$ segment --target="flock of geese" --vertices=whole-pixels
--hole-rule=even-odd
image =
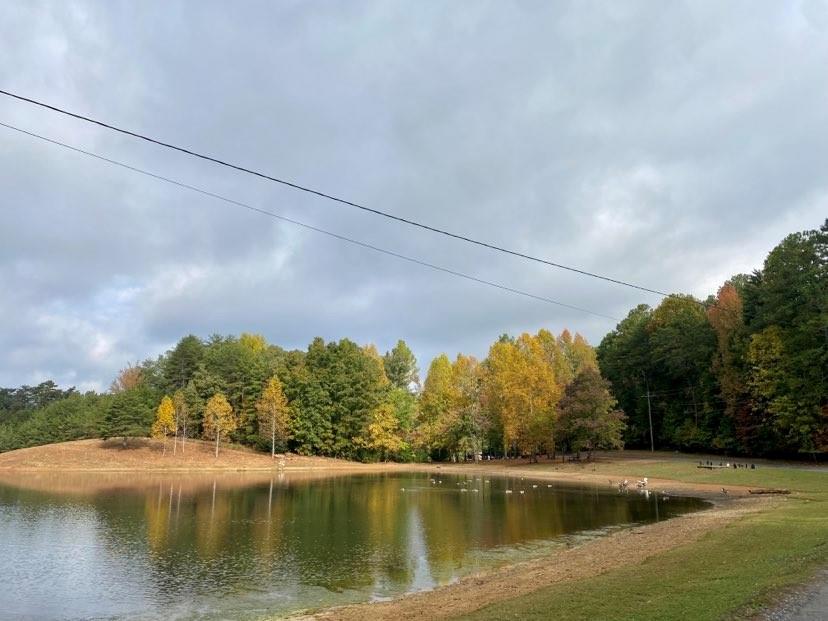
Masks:
[[[609,482],[610,487],[617,488],[619,493],[625,493],[629,491],[633,483],[627,479],[617,482],[617,483],[610,479]],[[644,477],[634,483],[635,488],[645,495],[648,499],[650,494],[648,477]],[[460,488],[459,492],[466,493],[479,493],[480,489],[465,487],[471,482],[467,481],[460,481],[456,483]],[[431,478],[429,483],[434,486],[438,486],[443,484],[443,480]],[[670,498],[668,491],[661,491],[661,499],[668,502]],[[722,486],[721,492],[724,496],[728,494],[728,490]],[[504,494],[513,494],[514,490],[510,489],[506,489]],[[539,484],[532,484],[532,489],[537,489]],[[525,489],[519,489],[519,494],[525,494]],[[484,479],[485,484],[490,483],[490,479]],[[552,488],[553,484],[547,484],[546,488]],[[406,488],[402,486],[401,491],[405,492]],[[522,476],[520,481],[524,480]]]

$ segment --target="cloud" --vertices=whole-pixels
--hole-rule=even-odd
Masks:
[[[360,2],[332,5],[251,3],[232,13],[222,3],[140,3],[9,4],[0,8],[0,84],[14,90],[400,215],[553,260],[659,289],[706,295],[731,274],[760,266],[766,252],[789,232],[818,226],[828,211],[828,146],[826,2],[754,3],[478,3],[446,7]],[[423,366],[438,352],[485,354],[490,342],[504,331],[571,328],[597,343],[614,322],[511,295],[337,241],[0,129],[0,281],[5,292],[0,297],[0,386],[53,378],[64,384],[105,388],[120,366],[163,352],[184,334],[259,332],[285,347],[304,347],[315,335],[375,342],[383,350],[406,338]],[[639,302],[658,303],[658,297],[463,245],[0,97],[0,120],[352,237],[473,275],[619,318]]]

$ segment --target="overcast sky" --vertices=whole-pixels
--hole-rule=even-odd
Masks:
[[[3,2],[0,6],[0,86],[402,216],[556,261],[663,290],[706,296],[730,275],[760,267],[766,253],[789,232],[818,227],[828,212],[828,5],[823,1],[667,2],[497,2],[96,2]],[[0,387],[54,379],[62,385],[104,389],[121,366],[167,351],[181,336],[257,332],[281,346],[303,349],[314,336],[375,343],[383,352],[403,337],[414,350],[424,371],[437,352],[484,354],[498,334],[546,329],[580,331],[595,345],[617,322],[516,296],[342,243],[67,151],[0,127]],[[1,96],[0,120],[375,245],[616,318],[638,303],[658,304],[659,297],[476,248],[108,132]]]

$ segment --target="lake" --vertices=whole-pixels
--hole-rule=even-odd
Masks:
[[[84,619],[88,618],[167,619],[259,619],[300,610],[394,596],[447,583],[476,570],[531,557],[628,525],[661,520],[708,506],[699,499],[672,497],[668,501],[634,492],[620,495],[616,490],[510,478],[398,472],[387,474],[324,476],[309,474],[134,475],[120,474],[5,474],[0,480],[0,551],[4,587],[0,592],[0,619]]]

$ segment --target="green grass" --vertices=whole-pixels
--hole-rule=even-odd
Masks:
[[[769,602],[778,590],[807,579],[818,566],[828,562],[828,473],[776,468],[710,471],[697,469],[692,464],[674,462],[642,465],[631,463],[614,465],[617,473],[674,479],[690,482],[789,488],[797,491],[773,508],[743,518],[692,543],[652,558],[642,564],[611,571],[589,579],[547,587],[527,595],[485,607],[463,619],[530,619],[583,620],[615,619],[704,620],[740,618],[750,614]],[[600,468],[610,474],[614,469],[608,464]]]

